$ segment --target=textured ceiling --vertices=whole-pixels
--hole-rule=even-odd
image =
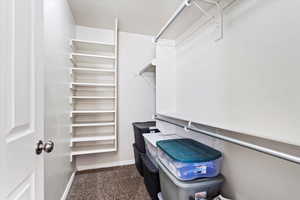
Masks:
[[[108,29],[113,29],[115,16],[119,18],[120,28],[121,31],[135,33],[150,35],[156,35],[170,17],[181,3],[181,0],[68,0],[72,10],[75,20],[78,25]],[[178,17],[174,25],[171,26],[163,37],[168,38],[174,38],[199,18],[201,14],[198,9],[193,6],[190,6]]]

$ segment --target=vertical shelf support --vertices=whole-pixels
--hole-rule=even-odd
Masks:
[[[118,27],[118,18],[116,18],[115,21],[114,39],[115,49],[115,64],[114,62],[115,68],[115,80],[114,78],[115,84],[115,113],[114,117],[115,123],[114,130],[115,128],[115,149],[118,150],[118,125],[117,127],[118,121],[118,45],[119,40]]]

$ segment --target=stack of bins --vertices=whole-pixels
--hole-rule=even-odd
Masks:
[[[219,192],[224,179],[220,173],[222,156],[221,152],[191,139],[173,139],[171,140],[157,141],[159,162],[159,172],[162,195],[165,200],[197,199],[200,195],[204,199],[211,199],[215,196],[217,196]]]
[[[156,123],[155,121],[150,121],[146,122],[135,122],[131,125],[133,125],[135,142],[133,145],[135,161],[136,167],[142,177],[143,175],[143,169],[142,154],[143,156],[146,152],[145,147],[145,142],[143,136],[144,133],[157,132],[159,132],[159,130],[152,127],[155,127]]]
[[[153,200],[159,200],[158,195],[161,191],[160,188],[159,173],[157,159],[158,156],[156,142],[162,140],[175,139],[182,138],[178,136],[173,134],[153,133],[148,133],[150,134],[145,134],[143,135],[145,140],[146,154],[143,158],[144,168],[144,179],[146,187],[152,199]]]
[[[136,167],[137,169],[144,178],[144,182],[147,190],[152,199],[153,200],[157,200],[157,193],[160,192],[159,177],[158,168],[154,166],[154,165],[151,161],[146,154],[145,143],[144,139],[143,134],[148,133],[157,133],[160,131],[159,130],[155,128],[156,123],[151,121],[152,122],[137,122],[133,123],[134,131],[135,143],[133,144],[134,150],[135,159]]]

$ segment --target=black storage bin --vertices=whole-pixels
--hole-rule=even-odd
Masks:
[[[137,169],[141,176],[143,176],[143,167],[142,156],[146,154],[141,152],[140,152],[138,148],[137,148],[135,143],[134,142],[133,147],[134,151],[135,163]]]
[[[143,166],[144,182],[147,190],[152,200],[159,200],[158,197],[158,193],[161,191],[159,177],[159,171],[158,169],[152,162],[145,153],[142,156]]]
[[[136,147],[138,148],[140,152],[144,153],[146,152],[145,148],[145,144],[143,136],[143,133],[158,132],[160,131],[157,129],[150,129],[150,127],[155,127],[156,123],[155,121],[149,121],[147,122],[135,122],[132,124],[134,129],[134,134]]]

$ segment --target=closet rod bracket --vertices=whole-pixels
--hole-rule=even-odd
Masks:
[[[186,126],[184,126],[185,133],[186,132],[190,132],[190,130],[189,129],[193,127],[191,127],[192,125],[192,121],[190,121],[192,120],[188,121],[188,125]]]
[[[190,6],[192,1],[193,0],[185,0],[185,2],[184,2],[186,6]]]
[[[214,0],[200,0],[207,3],[212,4],[217,8],[219,16],[218,17],[210,15],[210,14],[203,9],[200,5],[196,3],[196,0],[193,1],[195,2],[193,2],[196,7],[200,9],[202,13],[203,13],[207,16],[211,18],[218,18],[216,23],[219,28],[220,32],[218,38],[214,41],[218,41],[223,39],[224,33],[224,26],[223,13],[223,9],[219,2],[218,2]]]

